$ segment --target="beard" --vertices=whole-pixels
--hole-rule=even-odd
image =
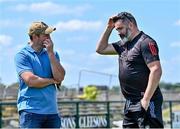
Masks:
[[[124,43],[128,42],[129,40],[130,42],[130,38],[131,34],[132,34],[130,29],[128,28],[126,28],[126,34],[120,34],[121,41]]]
[[[124,43],[128,42],[129,41],[127,37],[125,35],[122,39],[121,37],[121,41]]]

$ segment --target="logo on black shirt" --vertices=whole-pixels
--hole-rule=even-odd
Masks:
[[[156,47],[156,44],[153,42],[149,42],[149,47],[152,55],[154,56],[158,55]]]

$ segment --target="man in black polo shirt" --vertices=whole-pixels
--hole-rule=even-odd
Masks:
[[[100,54],[106,55],[119,54],[119,77],[121,88],[123,94],[126,99],[126,102],[124,110],[124,114],[123,127],[126,128],[144,128],[147,126],[151,128],[163,128],[162,111],[161,107],[163,99],[161,92],[158,86],[162,72],[158,51],[158,47],[155,40],[141,31],[139,31],[135,18],[130,13],[126,12],[122,12],[117,15],[109,18],[107,26],[98,43],[97,47],[96,52]],[[119,36],[120,36],[121,40],[114,43],[109,44],[108,40],[114,27],[117,31]]]

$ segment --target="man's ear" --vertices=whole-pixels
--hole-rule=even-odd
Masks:
[[[131,22],[129,22],[129,28],[133,28],[134,24]]]
[[[36,36],[35,34],[32,34],[32,37],[33,39],[37,37]]]

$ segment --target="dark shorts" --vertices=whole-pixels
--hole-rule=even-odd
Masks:
[[[144,108],[143,108],[140,102],[141,101],[137,101],[127,100],[125,104],[124,113],[123,128],[147,128],[145,127],[154,128],[163,128],[162,111],[162,99],[157,99],[150,102],[147,112]]]
[[[37,114],[24,111],[20,111],[19,114],[19,120],[20,128],[24,128],[22,129],[27,128],[60,128],[61,124],[61,120],[58,114]]]

